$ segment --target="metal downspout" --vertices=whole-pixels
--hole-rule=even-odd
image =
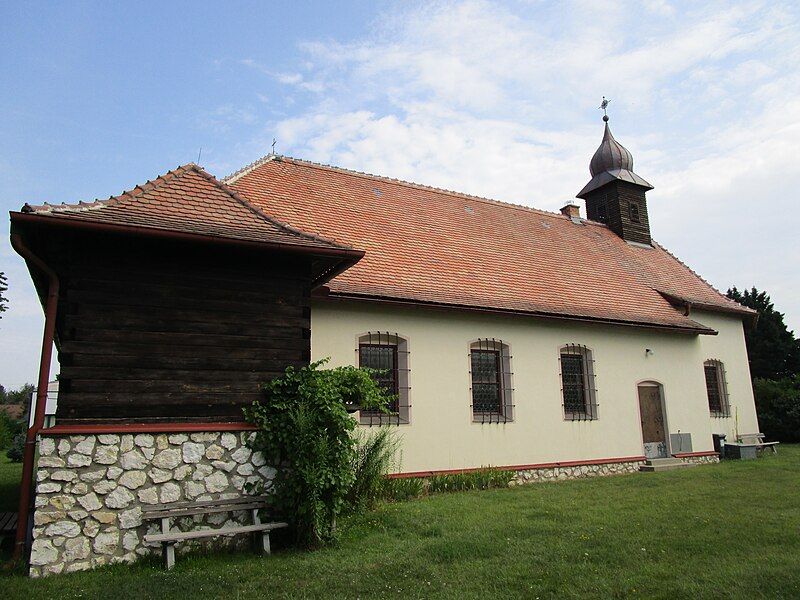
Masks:
[[[12,234],[11,239],[12,246],[18,254],[31,263],[47,275],[49,282],[45,313],[45,322],[36,398],[34,423],[27,429],[23,460],[23,467],[15,544],[13,553],[14,561],[22,558],[24,552],[30,512],[34,462],[38,432],[43,428],[45,415],[48,383],[51,364],[59,293],[59,280],[55,272],[29,249],[19,234]]]

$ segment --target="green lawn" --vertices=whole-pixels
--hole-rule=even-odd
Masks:
[[[800,589],[800,446],[781,446],[778,456],[657,474],[643,474],[569,482],[545,483],[510,489],[437,495],[420,500],[385,506],[354,521],[338,547],[312,553],[285,551],[263,559],[245,553],[179,558],[175,571],[166,573],[154,562],[36,580],[15,576],[0,579],[7,597],[38,597],[195,598],[328,597],[587,598],[629,597],[664,598],[798,598]]]

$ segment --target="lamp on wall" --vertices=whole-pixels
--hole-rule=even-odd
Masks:
[[[654,350],[649,348],[646,348],[645,351],[645,355],[646,357],[655,355],[654,354]]]

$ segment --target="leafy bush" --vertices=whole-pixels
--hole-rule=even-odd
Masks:
[[[26,423],[25,419],[13,419],[8,414],[3,411],[0,411],[0,449],[4,449],[10,447],[15,436],[20,433],[24,433]]]
[[[778,380],[755,379],[753,385],[760,428],[768,441],[795,442],[800,442],[800,377],[796,376],[792,378],[786,378]]]
[[[413,477],[411,478],[384,478],[382,485],[381,495],[383,499],[394,501],[405,501],[420,497],[425,493],[425,480],[421,478]]]
[[[497,469],[487,467],[473,472],[439,475],[428,477],[396,478],[385,478],[383,486],[383,498],[394,501],[403,501],[419,497],[426,494],[507,487],[517,474],[513,471]]]
[[[347,410],[346,405],[385,410],[390,399],[371,377],[369,371],[351,367],[319,369],[327,361],[320,361],[299,369],[287,368],[284,375],[264,385],[264,399],[245,410],[245,417],[259,428],[250,445],[255,450],[261,451],[268,462],[278,470],[269,492],[273,506],[293,527],[297,543],[306,547],[316,547],[336,538],[336,519],[344,510],[348,493],[355,479],[353,467],[356,460],[356,440],[351,433],[357,424]]]
[[[17,433],[14,437],[6,453],[7,457],[14,462],[22,462],[23,458],[25,442],[26,437],[24,433]]]
[[[387,474],[394,464],[398,443],[391,430],[387,427],[380,427],[377,431],[361,432],[356,436],[356,449],[353,464],[354,480],[347,497],[349,507],[354,511],[373,508],[377,501],[383,497],[386,478]]]
[[[511,471],[488,468],[484,468],[474,472],[440,475],[429,478],[427,488],[429,493],[446,492],[507,487],[509,482],[515,477],[515,473]]]

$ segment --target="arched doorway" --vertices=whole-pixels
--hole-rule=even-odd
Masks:
[[[648,459],[668,457],[666,417],[661,384],[649,381],[640,383],[637,387],[638,393],[644,454]]]

